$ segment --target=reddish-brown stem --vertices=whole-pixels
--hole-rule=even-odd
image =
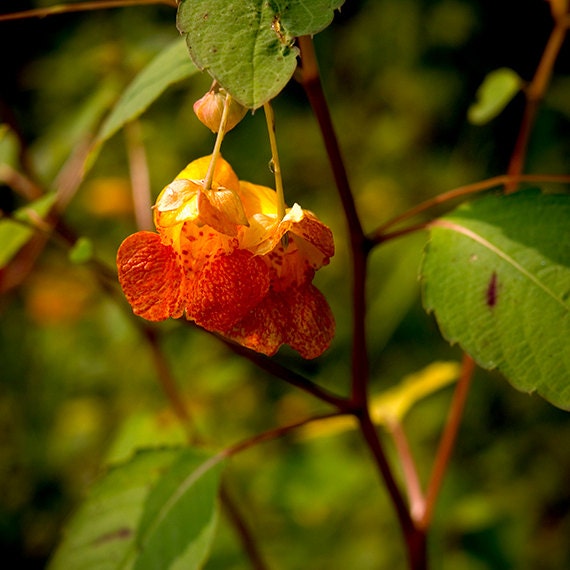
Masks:
[[[0,164],[0,181],[8,186],[28,201],[32,201],[41,197],[44,193],[44,189],[39,186],[28,177],[7,164]]]
[[[161,348],[157,332],[154,328],[141,322],[140,328],[146,339],[150,348],[159,383],[173,410],[180,423],[184,429],[189,442],[194,441],[191,418],[186,405],[181,396],[175,380],[172,374],[168,363]]]
[[[473,359],[468,355],[464,353],[461,374],[456,387],[450,408],[448,417],[436,456],[425,499],[425,510],[419,522],[421,528],[427,529],[431,522],[435,505],[459,430],[468,393],[475,367]]]
[[[142,138],[141,128],[139,123],[135,121],[125,125],[125,133],[128,156],[134,211],[138,229],[152,231],[154,227],[152,212],[150,179],[146,154]]]
[[[361,432],[374,459],[382,479],[393,502],[406,544],[410,570],[425,570],[427,566],[426,537],[424,530],[415,526],[410,516],[409,512],[386,457],[375,427],[366,408],[358,417]]]
[[[342,155],[320,79],[318,64],[312,38],[308,36],[303,36],[298,39],[301,56],[301,71],[299,77],[319,125],[332,172],[346,216],[351,240],[357,244],[361,243],[364,236],[348,178]]]
[[[564,15],[557,18],[532,81],[525,90],[526,98],[526,103],[517,139],[511,157],[507,172],[508,175],[515,176],[521,174],[524,168],[530,135],[534,125],[539,105],[547,89],[552,73],[555,62],[566,35],[570,21],[568,16]],[[506,186],[506,193],[515,191],[517,185],[513,183]]]
[[[363,231],[354,200],[344,162],[320,78],[319,70],[312,38],[308,36],[298,38],[301,55],[301,67],[300,79],[320,129],[331,169],[347,221],[352,257],[353,290],[352,294],[353,310],[352,365],[352,400],[355,405],[362,406],[366,404],[366,393],[368,378],[368,361],[365,331],[365,296],[366,264],[369,244]]]
[[[402,425],[399,421],[394,421],[389,426],[389,430],[394,442],[400,460],[408,494],[411,516],[414,521],[418,521],[424,513],[425,507],[425,500],[416,467],[408,441]]]
[[[310,423],[317,421],[328,419],[342,415],[346,415],[342,412],[334,412],[332,413],[309,417],[294,423],[278,427],[255,435],[247,439],[237,443],[227,448],[221,452],[225,457],[229,457],[233,456],[259,444],[286,436],[293,431]]]
[[[372,243],[377,244],[385,240],[386,234],[386,230],[400,223],[434,207],[465,196],[508,184],[525,182],[530,183],[546,182],[570,184],[570,175],[530,174],[510,175],[509,174],[500,175],[481,181],[465,185],[443,193],[427,200],[419,204],[386,222],[377,228],[369,235],[369,239]]]
[[[0,14],[0,21],[6,21],[38,17],[39,18],[58,14],[87,11],[92,11],[102,9],[137,6],[142,5],[155,5],[160,4],[174,7],[178,6],[176,0],[99,0],[99,1],[65,4],[6,14]]]
[[[369,415],[367,393],[369,369],[366,333],[365,329],[367,260],[372,245],[365,235],[359,218],[335,130],[321,82],[314,46],[311,37],[303,36],[298,39],[301,55],[301,65],[300,80],[318,123],[339,196],[343,207],[348,227],[352,258],[352,308],[353,312],[352,335],[351,404],[359,420],[360,431],[374,459],[393,504],[406,542],[411,569],[422,570],[426,565],[425,542],[425,534],[415,528],[409,514],[401,492],[396,482],[380,441]]]
[[[241,543],[246,553],[251,566],[253,570],[267,570],[267,567],[258,549],[257,544],[253,538],[249,528],[245,523],[245,518],[239,509],[235,501],[229,492],[227,485],[222,484],[220,490],[220,498],[226,514],[232,523],[234,529],[240,537]]]
[[[418,231],[424,230],[428,228],[430,223],[428,221],[423,223],[415,224],[392,232],[388,232],[380,235],[375,235],[374,238],[370,238],[370,241],[374,246],[379,245],[398,238],[414,233]]]
[[[218,337],[235,353],[241,355],[249,360],[259,368],[267,372],[273,376],[281,379],[287,383],[298,388],[322,401],[332,405],[340,411],[346,413],[351,413],[354,408],[348,399],[339,396],[319,386],[310,380],[299,374],[283,366],[276,361],[242,346],[229,341],[222,337]]]

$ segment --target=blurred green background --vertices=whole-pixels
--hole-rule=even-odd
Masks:
[[[149,348],[133,323],[127,303],[103,290],[88,265],[74,264],[60,244],[50,241],[18,271],[13,285],[3,270],[0,275],[0,546],[5,560],[15,560],[11,569],[43,569],[66,519],[100,473],[107,458],[122,458],[135,443],[182,442],[183,435],[158,384]],[[517,133],[523,101],[518,96],[499,117],[484,126],[469,125],[466,115],[478,86],[489,71],[506,65],[530,81],[551,28],[548,3],[540,0],[494,2],[490,0],[348,0],[331,26],[315,38],[323,79],[363,223],[369,230],[419,201],[463,184],[505,172]],[[441,496],[429,544],[434,569],[570,569],[570,417],[538,398],[516,392],[498,375],[477,371],[456,450]],[[20,145],[0,143],[0,158],[52,191],[63,163],[97,126],[128,83],[159,51],[177,37],[174,9],[164,6],[144,6],[0,23],[1,60],[0,117],[18,136]],[[293,438],[261,445],[233,458],[226,479],[254,531],[270,569],[402,569],[405,559],[394,514],[367,453],[356,433],[346,433],[307,440]],[[160,324],[162,345],[201,436],[216,450],[271,427],[329,409],[241,360],[210,335],[175,322]],[[285,347],[275,358],[343,395],[348,391],[350,332],[348,256],[344,220],[318,132],[301,88],[293,80],[274,103],[287,201],[315,211],[334,231],[338,251],[330,266],[319,272],[315,282],[328,298],[337,319],[337,335],[329,351],[315,362],[303,362]],[[369,286],[372,393],[377,393],[435,360],[460,360],[461,352],[444,344],[432,319],[422,311],[416,275],[426,235],[413,235],[381,248],[372,255]],[[112,268],[120,241],[135,230],[125,137],[119,132],[105,146],[65,212],[65,225],[92,242],[97,257]],[[200,75],[171,87],[139,120],[154,197],[190,160],[210,153],[215,138],[194,116],[191,104],[209,88],[210,78]],[[526,172],[567,173],[570,153],[570,51],[564,47],[535,127]],[[241,179],[272,186],[264,116],[256,111],[227,136],[222,151]],[[453,389],[447,388],[423,401],[409,416],[405,426],[425,482]],[[231,527],[223,517],[208,569],[249,568]],[[0,186],[0,206],[9,213],[26,202],[10,186]],[[1,13],[56,4],[29,0],[2,0]]]

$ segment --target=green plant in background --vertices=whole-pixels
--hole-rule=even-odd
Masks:
[[[468,2],[362,2],[340,25],[334,22],[355,4],[336,0],[263,1],[259,0],[101,1],[29,9],[0,16],[2,27],[34,17],[124,7],[126,20],[112,20],[124,36],[99,52],[86,52],[78,88],[63,81],[36,111],[39,117],[66,101],[54,130],[28,144],[15,114],[7,113],[0,135],[0,177],[7,190],[0,222],[0,258],[6,318],[5,387],[0,403],[8,411],[19,396],[26,415],[14,408],[6,417],[11,426],[31,420],[41,429],[50,425],[44,452],[25,443],[26,429],[14,430],[24,442],[6,448],[6,464],[21,468],[14,449],[41,465],[43,481],[58,480],[75,508],[59,537],[60,519],[42,523],[37,511],[19,506],[24,545],[41,536],[42,524],[54,533],[44,541],[50,568],[239,568],[246,564],[255,568],[429,568],[532,567],[537,560],[546,565],[542,546],[526,552],[520,545],[538,517],[528,489],[538,480],[555,496],[570,468],[563,441],[570,400],[570,199],[565,191],[564,144],[556,130],[538,132],[546,149],[547,173],[525,173],[539,108],[549,90],[567,92],[567,85],[550,81],[570,23],[567,1],[549,1],[549,37],[528,83],[509,67],[497,65],[470,94],[464,116],[484,129],[519,105],[520,116],[509,120],[513,143],[500,174],[488,178],[476,159],[450,161],[446,168],[428,139],[430,121],[445,114],[459,89],[453,73],[436,73],[421,61],[414,33],[425,25],[441,48],[459,49],[476,17]],[[492,493],[474,489],[468,470],[479,470],[501,494],[519,468],[507,428],[484,454],[473,452],[466,472],[455,471],[451,456],[462,421],[468,421],[474,450],[497,434],[481,421],[494,398],[471,386],[475,371],[497,371],[522,393],[536,393],[548,402],[541,428],[523,425],[516,434],[551,443],[534,473],[521,485],[520,524],[509,535],[503,522],[509,511]],[[563,543],[570,516],[556,512],[557,538],[544,537],[552,569],[569,561]],[[55,69],[71,69],[75,41],[89,46],[98,24],[93,22],[58,49]],[[129,47],[132,31],[160,39],[153,59]],[[402,192],[398,186],[434,176],[440,189],[449,177],[453,190]],[[143,4],[162,4],[163,24],[143,19]],[[451,347],[433,338],[430,318],[417,311],[419,298]],[[329,77],[336,96],[330,107],[322,86]],[[168,410],[157,409],[153,385],[169,403]],[[463,533],[461,545],[444,544],[453,531]],[[365,57],[362,37],[373,46],[377,33],[379,46]],[[469,391],[476,391],[472,417],[465,406]],[[424,166],[416,159],[420,150],[432,153]],[[522,396],[508,390],[500,406]],[[225,530],[233,527],[244,555]],[[28,384],[20,393],[13,379],[23,377]],[[316,55],[321,36],[324,42],[320,67]],[[452,496],[441,489],[447,473]],[[168,88],[185,83],[184,96]],[[276,445],[285,436],[297,445]],[[451,399],[441,394],[455,383]],[[340,152],[344,136],[351,151]],[[127,152],[117,142],[122,130]],[[31,328],[14,325],[31,318]],[[23,364],[23,353],[37,356]]]

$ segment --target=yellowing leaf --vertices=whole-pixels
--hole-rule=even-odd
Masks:
[[[376,424],[388,427],[395,422],[401,422],[412,406],[424,398],[452,383],[459,377],[461,366],[458,362],[434,362],[421,370],[404,377],[401,383],[371,398],[370,410],[372,421]],[[351,416],[342,416],[311,423],[301,429],[300,433],[302,438],[322,437],[339,433],[356,428],[357,424],[356,419]]]
[[[418,372],[406,376],[399,385],[384,392],[373,398],[371,404],[371,415],[374,423],[388,425],[396,421],[400,422],[415,403],[455,381],[459,376],[461,367],[459,363],[453,362],[435,362]]]

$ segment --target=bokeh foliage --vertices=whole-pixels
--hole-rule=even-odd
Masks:
[[[539,0],[516,3],[458,0],[348,0],[332,25],[315,39],[324,81],[359,208],[367,230],[428,196],[504,171],[516,136],[522,101],[516,97],[498,117],[483,125],[469,125],[466,114],[485,75],[506,66],[526,81],[531,77],[551,26],[548,6]],[[12,553],[21,568],[43,568],[65,520],[107,461],[126,456],[135,444],[180,442],[184,437],[156,382],[151,353],[132,322],[128,306],[102,290],[88,266],[73,263],[61,243],[38,243],[38,256],[18,286],[4,287],[0,303],[0,485],[0,539],[7,558]],[[457,450],[438,506],[431,548],[436,567],[452,569],[509,568],[561,569],[570,566],[569,533],[570,422],[566,414],[537,398],[516,392],[495,374],[477,372]],[[0,23],[0,40],[5,58],[0,85],[2,120],[17,128],[21,141],[0,147],[4,161],[31,169],[39,182],[49,188],[66,159],[96,127],[138,71],[178,36],[173,8],[149,6]],[[336,435],[272,442],[232,458],[226,473],[271,566],[279,568],[340,568],[402,568],[404,558],[391,507],[356,433],[346,431]],[[200,433],[215,450],[280,423],[298,419],[325,408],[232,355],[215,338],[192,328],[166,322],[163,345]],[[349,348],[347,257],[344,223],[316,126],[299,86],[293,80],[274,104],[287,198],[315,211],[335,232],[338,251],[329,268],[318,274],[318,283],[329,299],[339,325],[332,349],[316,362],[301,363],[285,349],[276,357],[339,392],[346,391]],[[458,360],[461,353],[443,342],[432,318],[422,311],[416,277],[425,236],[416,234],[379,249],[372,257],[369,325],[374,393],[437,359]],[[107,142],[65,212],[64,223],[93,244],[96,255],[111,266],[120,240],[135,230],[124,136],[118,132]],[[154,197],[189,160],[211,152],[213,137],[192,114],[192,104],[210,86],[210,77],[199,75],[172,86],[140,119]],[[528,171],[557,173],[567,171],[570,82],[567,47],[561,54],[552,87],[544,103],[530,147]],[[272,185],[263,114],[254,112],[227,136],[222,152],[242,179]],[[450,397],[449,387],[416,406],[405,421],[415,454],[426,478]],[[230,526],[222,520],[208,568],[247,568]],[[13,212],[25,202],[7,187],[0,187],[1,208]],[[48,5],[55,2],[3,1],[2,12]]]

